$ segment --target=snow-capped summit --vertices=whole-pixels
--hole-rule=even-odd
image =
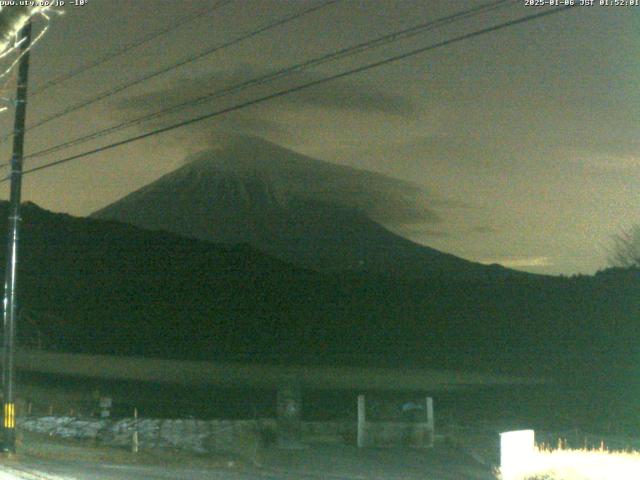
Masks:
[[[277,257],[295,264],[321,271],[355,270],[372,272],[420,275],[438,273],[485,273],[496,268],[482,266],[414,243],[388,231],[379,222],[396,223],[431,220],[434,215],[425,205],[420,187],[375,173],[314,159],[256,137],[236,137],[222,148],[212,149],[190,156],[185,165],[93,214],[97,218],[119,221],[148,229],[168,231],[181,235],[220,243],[247,243]]]

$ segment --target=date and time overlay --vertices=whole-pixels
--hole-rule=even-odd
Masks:
[[[524,6],[531,7],[551,7],[555,6],[559,7],[576,6],[607,6],[630,7],[636,7],[640,6],[640,0],[523,0]]]
[[[0,0],[0,7],[22,6],[23,7],[52,7],[52,8],[68,6],[85,6],[90,0]]]

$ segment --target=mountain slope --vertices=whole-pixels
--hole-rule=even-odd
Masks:
[[[23,210],[23,229],[20,249],[19,272],[20,303],[25,327],[20,330],[27,338],[33,339],[36,325],[47,344],[64,350],[184,358],[210,358],[234,352],[288,351],[305,336],[305,307],[300,301],[317,289],[322,291],[317,274],[293,267],[244,245],[224,246],[193,240],[162,232],[149,232],[123,224],[78,218],[48,212],[28,203]],[[7,206],[4,202],[0,204],[0,215],[6,217]]]
[[[423,276],[441,275],[470,276],[500,275],[509,271],[500,267],[476,264],[409,241],[387,230],[375,220],[382,219],[392,222],[435,220],[435,214],[423,206],[420,190],[411,184],[370,172],[332,164],[301,155],[260,139],[242,138],[225,149],[203,152],[193,157],[188,164],[93,214],[94,218],[115,220],[148,229],[166,231],[189,237],[221,243],[246,243],[288,262],[320,271],[360,271],[372,273]]]

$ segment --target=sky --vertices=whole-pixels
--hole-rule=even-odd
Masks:
[[[456,43],[285,96],[25,176],[22,197],[50,210],[86,216],[182,165],[186,157],[223,141],[225,136],[239,133],[256,135],[319,159],[378,172],[416,185],[424,192],[426,214],[420,221],[386,226],[417,242],[477,262],[494,263],[538,273],[559,274],[593,273],[606,266],[611,236],[640,222],[638,128],[640,121],[640,7],[580,7]],[[27,125],[182,60],[249,33],[273,21],[324,3],[320,0],[233,0],[215,8],[219,1],[88,0],[84,6],[64,5],[62,15],[50,14],[49,29],[31,52]],[[301,17],[141,83],[27,132],[26,153],[32,153],[223,88],[368,40],[484,4],[488,0],[340,0]],[[494,10],[286,77],[272,84],[252,87],[50,155],[25,160],[26,169],[196,116],[235,105],[287,88],[553,7],[530,7],[516,0]],[[189,15],[195,18],[170,32],[43,91],[44,84],[169,27]],[[1,131],[11,132],[12,113],[0,113]],[[10,159],[10,141],[0,144],[2,158]],[[13,84],[10,77],[0,96],[11,97]],[[7,182],[0,185],[0,198],[8,198]],[[37,20],[34,27],[39,32],[46,22]]]

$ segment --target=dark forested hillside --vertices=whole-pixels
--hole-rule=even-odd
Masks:
[[[640,274],[633,270],[610,270],[591,276],[568,278],[531,276],[496,279],[461,280],[444,276],[421,280],[358,274],[321,274],[289,265],[246,246],[217,245],[115,223],[53,214],[28,203],[24,209],[19,285],[20,313],[19,335],[22,342],[41,341],[45,347],[65,350],[181,358],[246,360],[250,361],[424,365],[543,374],[574,380],[621,381],[640,365],[638,314],[640,305]],[[6,204],[0,204],[0,215],[6,215]]]

